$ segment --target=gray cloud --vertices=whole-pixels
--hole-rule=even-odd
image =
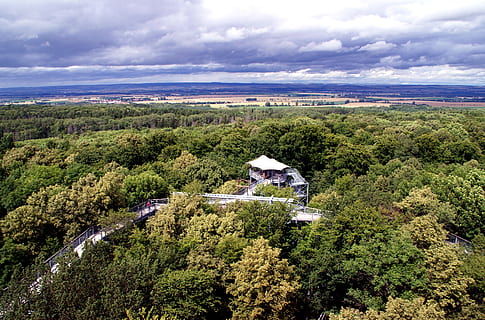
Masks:
[[[89,82],[139,82],[148,79],[160,81],[215,81],[219,80],[278,81],[376,81],[386,77],[393,82],[409,82],[408,74],[416,76],[415,83],[439,81],[480,84],[485,84],[484,78],[477,78],[485,69],[485,5],[481,0],[466,0],[455,3],[437,1],[399,0],[391,1],[377,0],[362,2],[349,0],[333,1],[301,0],[295,3],[272,0],[248,0],[241,2],[214,0],[187,1],[169,0],[143,0],[133,1],[103,0],[68,1],[56,0],[30,0],[16,1],[0,0],[0,86]],[[451,72],[439,78],[432,75],[439,70]]]

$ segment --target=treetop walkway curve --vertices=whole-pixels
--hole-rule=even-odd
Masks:
[[[161,199],[149,199],[129,209],[129,212],[136,212],[136,217],[130,221],[124,223],[120,222],[116,227],[104,228],[97,226],[93,226],[84,231],[58,251],[50,257],[44,261],[54,273],[57,269],[58,265],[57,259],[68,252],[74,251],[80,258],[88,241],[94,244],[101,240],[105,239],[114,232],[125,227],[129,223],[136,223],[144,220],[153,215],[163,206],[169,203],[169,198]],[[229,202],[238,201],[258,201],[270,203],[279,202],[292,204],[294,199],[271,197],[248,196],[242,195],[218,194],[211,194],[208,193],[200,195],[208,199],[208,203],[223,205]],[[320,218],[323,214],[317,209],[310,208],[299,206],[294,206],[293,211],[295,214],[292,219],[292,222],[311,222]]]
[[[128,212],[136,212],[135,218],[127,222],[121,222],[114,227],[106,228],[102,228],[98,226],[92,226],[83,232],[53,255],[44,261],[49,267],[52,272],[56,272],[58,267],[58,258],[69,252],[74,251],[81,258],[86,242],[88,241],[93,244],[105,239],[111,234],[125,227],[130,223],[136,223],[142,221],[155,214],[160,208],[169,204],[169,198],[161,199],[150,199],[131,208]],[[271,204],[277,202],[288,204],[291,208],[293,215],[290,222],[297,223],[309,223],[317,220],[325,216],[328,212],[294,203],[294,199],[290,198],[266,197],[256,196],[225,194],[214,194],[206,193],[200,195],[208,199],[208,203],[222,206],[228,203],[238,201],[256,201],[265,202]],[[450,233],[446,240],[447,243],[456,244],[469,247],[471,242],[467,240]],[[184,193],[175,193],[179,195]]]
[[[50,257],[43,262],[48,265],[53,272],[57,271],[58,264],[57,259],[67,253],[72,251],[76,252],[79,257],[81,257],[87,240],[94,244],[99,241],[104,239],[114,232],[124,227],[129,223],[136,223],[146,219],[149,217],[154,215],[161,206],[168,204],[168,198],[162,199],[150,199],[128,210],[131,212],[136,212],[135,218],[128,222],[120,223],[114,227],[106,228],[102,228],[98,226],[92,226],[80,234],[74,239]]]

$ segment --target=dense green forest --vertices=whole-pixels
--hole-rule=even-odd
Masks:
[[[423,106],[400,106],[370,109],[281,107],[212,109],[207,106],[77,105],[69,106],[5,106],[0,108],[0,286],[0,319],[319,319],[484,319],[485,279],[485,109],[440,109]],[[246,162],[264,154],[298,169],[310,184],[310,207],[324,210],[326,217],[307,225],[290,223],[292,214],[290,205],[253,202],[236,203],[222,207],[208,204],[199,194],[203,192],[229,193],[234,191],[235,180],[248,178]],[[63,256],[57,273],[51,273],[43,261],[91,225],[108,226],[131,216],[127,209],[150,198],[170,197],[170,203],[145,222],[129,226],[86,249],[80,260],[74,253]],[[470,247],[461,247],[444,242],[450,232],[473,242]],[[262,191],[277,196],[278,190],[267,189]]]

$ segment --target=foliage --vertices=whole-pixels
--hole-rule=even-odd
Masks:
[[[479,303],[485,299],[485,238],[481,233],[473,239],[472,248],[472,252],[467,255],[462,267],[462,269],[465,275],[472,278],[475,281],[468,287],[468,291],[473,299]]]
[[[440,200],[448,202],[453,205],[456,211],[456,219],[455,224],[460,233],[471,238],[480,233],[484,233],[485,217],[485,181],[479,177],[483,177],[485,173],[483,170],[470,170],[471,172],[464,177],[453,174],[445,176],[441,174],[434,177],[432,186]]]
[[[217,312],[220,302],[215,293],[216,282],[209,274],[203,271],[191,270],[174,270],[160,275],[156,281],[154,286],[152,299],[155,309],[161,314],[168,318],[185,319],[189,320],[202,319],[212,319]]]
[[[388,302],[384,311],[380,311],[370,310],[364,313],[354,309],[347,308],[341,310],[340,314],[330,314],[330,320],[408,320],[442,320],[446,319],[443,311],[440,311],[438,306],[432,302],[426,302],[424,298],[416,298],[411,301],[399,298],[393,298],[391,297]]]
[[[219,194],[235,194],[240,190],[239,183],[238,181],[234,180],[229,180],[225,182],[224,183],[224,184],[213,190],[214,193]]]
[[[126,312],[127,318],[123,320],[163,320],[157,315],[152,315],[153,307],[147,312],[146,308],[142,307],[138,312],[134,313],[134,312],[130,310],[126,310]]]
[[[294,296],[299,287],[297,279],[294,274],[294,268],[288,264],[287,260],[279,258],[280,253],[279,249],[270,247],[267,240],[260,238],[253,241],[253,243],[245,249],[241,260],[233,264],[233,270],[229,276],[235,280],[227,288],[228,293],[233,296],[231,307],[233,311],[232,319],[293,319],[294,315],[291,309]]]
[[[286,247],[286,244],[289,239],[290,222],[293,214],[291,212],[289,207],[283,203],[277,202],[273,204],[269,204],[265,202],[252,201],[244,203],[241,209],[237,211],[238,218],[243,222],[244,228],[244,234],[246,238],[255,239],[259,237],[263,237],[269,240],[270,245],[273,246],[282,248]]]
[[[381,212],[366,207],[361,203],[355,203],[336,214],[304,228],[296,249],[291,254],[298,269],[305,296],[301,299],[308,299],[307,316],[315,317],[323,311],[336,311],[342,307],[349,306],[363,310],[367,308],[382,308],[390,295],[407,298],[415,296],[427,284],[423,253],[415,247],[408,235],[395,229]]]
[[[149,230],[149,235],[154,238],[167,238],[180,236],[192,217],[204,214],[203,201],[200,196],[187,196],[183,194],[175,194],[170,199],[169,205],[165,207],[156,215],[147,222],[147,226]]]
[[[401,202],[395,203],[395,206],[403,211],[409,218],[429,214],[438,217],[440,222],[446,224],[451,224],[455,219],[455,208],[449,204],[439,201],[438,197],[433,193],[429,187],[421,189],[413,189]]]
[[[56,233],[56,231],[53,218],[44,213],[36,207],[29,205],[25,205],[14,210],[7,215],[0,226],[1,230],[5,237],[12,240],[16,243],[22,244],[26,246],[32,254],[38,254],[42,245],[48,237]]]
[[[279,318],[316,319],[324,312],[339,319],[483,319],[484,304],[483,244],[485,201],[484,111],[397,106],[389,108],[250,108],[212,109],[205,106],[168,105],[109,105],[17,106],[4,106],[0,111],[0,271],[0,309],[3,319],[205,319]],[[239,191],[237,179],[247,178],[247,162],[264,154],[299,170],[310,184],[310,206],[323,210],[324,218],[306,226],[291,222],[294,207],[280,203],[241,202],[210,206],[198,193],[205,192],[233,193]],[[105,241],[86,248],[82,258],[67,253],[59,260],[58,273],[47,273],[42,261],[93,224],[117,228]],[[169,204],[162,206],[154,216],[135,225],[124,223],[134,217],[127,209],[150,198],[163,198],[171,194]],[[292,189],[264,186],[259,191],[262,195],[293,198]],[[444,242],[449,231],[472,241],[472,246],[457,247]]]
[[[126,212],[128,211],[122,209],[117,211],[112,210],[108,211],[106,215],[99,217],[98,222],[99,226],[103,227],[104,228],[116,228],[120,226],[121,225],[127,225],[133,220],[136,218],[136,212]]]
[[[348,292],[348,299],[352,304],[366,306],[377,309],[382,308],[386,299],[390,297],[402,297],[409,298],[414,296],[425,288],[427,284],[425,276],[424,258],[422,252],[414,246],[409,238],[403,236],[397,231],[376,234],[369,240],[353,246],[346,253],[346,260],[343,264],[345,272],[353,283]]]
[[[0,277],[0,287],[5,288],[7,287],[9,283],[12,276],[21,272],[22,269],[28,264],[30,256],[29,249],[25,245],[21,244],[16,244],[12,239],[8,238],[3,243],[0,249],[0,268],[1,272]]]
[[[148,199],[159,198],[164,198],[168,196],[168,186],[165,180],[153,171],[146,171],[139,174],[131,176],[126,177],[124,181],[124,188],[126,193],[127,199],[129,206],[133,206],[142,202]]]
[[[260,185],[254,190],[254,195],[269,197],[273,196],[274,197],[286,198],[290,199],[291,198],[295,198],[295,194],[293,188],[289,187],[281,188],[276,187],[278,186],[268,185]]]

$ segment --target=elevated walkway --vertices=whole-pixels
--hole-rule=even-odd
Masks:
[[[99,241],[106,239],[109,235],[125,227],[129,223],[136,223],[144,220],[153,215],[163,206],[169,204],[169,199],[166,198],[162,199],[150,199],[130,209],[129,212],[136,212],[136,217],[129,222],[121,223],[114,227],[108,228],[102,228],[98,226],[92,226],[80,234],[74,239],[50,257],[43,262],[48,265],[52,272],[56,272],[58,267],[58,259],[65,254],[73,251],[81,258],[87,242],[95,244]],[[279,202],[288,204],[293,206],[294,217],[290,220],[295,223],[302,222],[312,222],[322,217],[323,214],[317,209],[310,208],[293,204],[294,199],[290,198],[267,197],[242,195],[220,194],[214,194],[207,193],[200,195],[208,199],[208,203],[213,204],[224,205],[231,202],[240,201],[257,201],[271,203]]]
[[[240,201],[257,201],[270,203],[279,202],[288,204],[293,206],[292,213],[293,211],[294,215],[291,220],[291,221],[296,223],[301,222],[306,222],[304,223],[312,222],[324,216],[324,212],[320,210],[313,208],[298,205],[294,204],[295,200],[292,198],[264,197],[260,196],[238,195],[222,194],[213,194],[207,193],[200,195],[208,199],[209,204],[215,204],[224,205],[231,202]]]
[[[228,202],[241,201],[256,201],[272,203],[274,202],[293,203],[295,199],[289,198],[267,197],[260,196],[244,195],[220,194],[214,194],[207,193],[200,195],[208,199],[210,204],[216,204],[214,203],[224,204]]]
[[[106,239],[109,235],[125,227],[130,223],[136,223],[144,220],[153,215],[162,207],[169,204],[169,199],[165,198],[163,199],[150,199],[130,209],[129,212],[136,212],[135,218],[125,223],[120,222],[116,227],[106,228],[102,228],[98,226],[94,226],[87,229],[53,255],[44,261],[49,267],[52,272],[56,272],[58,267],[58,258],[69,252],[74,251],[81,258],[87,242],[95,244],[99,241]],[[278,202],[287,204],[291,206],[293,215],[290,222],[299,223],[310,223],[325,217],[328,212],[317,209],[296,204],[293,198],[266,197],[245,195],[217,194],[207,193],[200,195],[208,199],[208,203],[212,204],[225,205],[228,203],[238,201],[258,201],[272,204]],[[469,241],[451,233],[447,237],[446,242],[452,244],[458,244],[468,248],[471,244]]]
[[[471,246],[471,242],[467,240],[452,233],[449,233],[447,236],[446,240],[445,240],[447,243],[460,245],[462,246],[469,247]]]
[[[81,257],[86,245],[87,241],[95,245],[99,241],[104,239],[114,232],[125,227],[129,223],[136,223],[146,219],[149,217],[154,215],[161,206],[168,204],[168,199],[150,199],[130,209],[129,212],[135,212],[136,214],[135,218],[127,223],[120,223],[114,227],[108,228],[102,228],[98,226],[92,226],[83,232],[53,255],[43,262],[48,265],[52,272],[56,272],[58,267],[57,259],[67,253],[73,251],[80,257]]]

